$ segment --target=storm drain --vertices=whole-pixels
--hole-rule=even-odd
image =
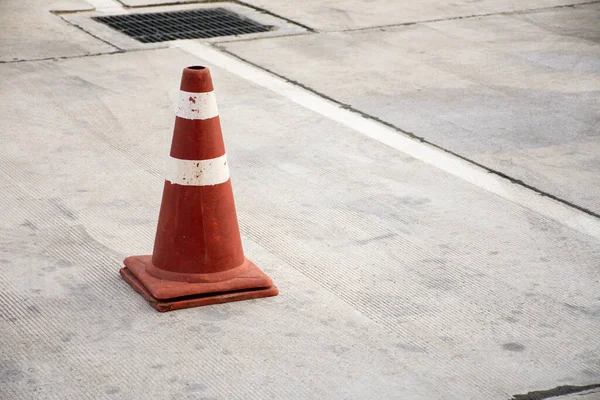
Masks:
[[[270,26],[263,25],[222,8],[213,8],[181,11],[118,15],[96,17],[92,18],[143,43],[151,43],[182,39],[208,38],[266,32],[270,30]]]

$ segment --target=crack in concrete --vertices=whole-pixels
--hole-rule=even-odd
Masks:
[[[69,56],[56,56],[40,58],[25,59],[7,60],[4,61],[0,60],[0,64],[7,64],[29,62],[56,61],[74,59],[92,57],[108,55],[112,55],[128,53],[133,52],[141,52],[146,51],[163,50],[171,47],[167,46],[163,47],[147,48],[137,49],[119,50],[108,52],[104,52],[84,54]]]
[[[534,391],[524,394],[518,394],[514,395],[510,400],[541,400],[553,397],[571,394],[578,393],[598,388],[600,388],[600,384],[590,384],[592,385],[580,386],[566,385],[557,387],[552,389],[538,391]]]

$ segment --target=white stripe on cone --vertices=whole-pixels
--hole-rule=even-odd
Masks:
[[[226,155],[212,159],[202,160],[184,160],[170,157],[166,180],[172,183],[187,186],[211,186],[226,182],[230,178]]]
[[[216,100],[214,92],[201,93],[197,93],[182,91],[180,91],[179,99],[177,107],[176,115],[181,118],[193,120],[203,120],[213,118],[219,115],[217,108]]]

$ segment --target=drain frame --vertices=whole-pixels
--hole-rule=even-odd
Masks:
[[[131,9],[123,8],[99,11],[98,10],[63,14],[58,15],[65,21],[83,30],[91,35],[112,45],[121,50],[135,50],[171,47],[174,43],[184,40],[200,41],[206,43],[220,43],[254,39],[302,34],[309,32],[305,28],[274,16],[239,4],[226,2],[199,3],[145,7]],[[150,14],[210,9],[220,8],[230,13],[236,14],[242,19],[250,20],[255,23],[269,27],[270,31],[247,34],[222,36],[208,38],[180,39],[157,42],[143,43],[93,18],[101,17],[140,14]]]
[[[118,15],[97,16],[91,17],[94,21],[102,23],[142,43],[156,43],[177,40],[200,39],[210,39],[219,37],[247,35],[257,33],[264,33],[272,30],[272,26],[262,24],[221,7],[213,8],[199,8],[187,10],[147,13],[130,13]]]

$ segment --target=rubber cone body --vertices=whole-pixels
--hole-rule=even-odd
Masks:
[[[157,310],[164,311],[275,295],[279,292],[269,277],[245,257],[242,246],[229,172],[212,82],[208,68],[200,67],[190,67],[183,70],[180,94],[166,180],[165,181],[153,255],[128,257],[124,262],[125,266],[120,272],[123,278]]]

